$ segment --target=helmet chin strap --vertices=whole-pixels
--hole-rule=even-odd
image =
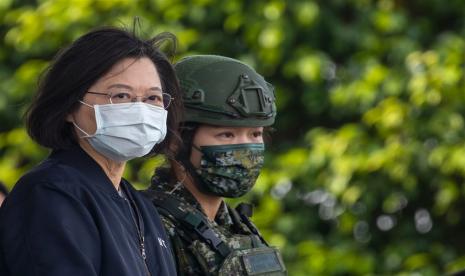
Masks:
[[[200,153],[203,154],[200,148],[201,147],[196,146],[198,145],[192,144],[192,148],[196,150]]]
[[[208,195],[216,195],[207,189],[205,184],[203,186],[203,180],[198,176],[197,169],[190,160],[191,155],[193,150],[196,150],[203,154],[199,146],[193,144],[194,137],[199,124],[194,123],[181,126],[181,136],[184,142],[181,148],[177,154],[175,159],[184,167],[186,173],[189,175],[193,182],[193,185],[202,193]]]
[[[191,178],[196,188],[202,193],[208,195],[216,195],[209,191],[203,183],[202,179],[199,177],[196,171],[197,168],[193,165],[190,159],[190,154],[185,150],[179,152],[177,158],[184,168],[185,168],[186,172]],[[191,144],[191,148],[201,152],[200,148],[198,146]]]

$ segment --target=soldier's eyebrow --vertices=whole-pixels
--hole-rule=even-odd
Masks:
[[[213,128],[218,129],[235,129],[239,127],[226,126],[212,125],[209,125]]]
[[[209,128],[206,129],[210,129],[212,131],[219,131],[223,130],[230,131],[234,129],[231,127],[226,126],[210,125],[205,125]]]

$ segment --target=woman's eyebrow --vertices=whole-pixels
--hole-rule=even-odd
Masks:
[[[111,84],[111,85],[107,87],[107,89],[118,88],[124,89],[128,90],[133,91],[133,87],[130,86],[125,84],[117,83],[115,84]],[[162,92],[162,89],[160,87],[156,86],[149,88],[148,90],[160,92]]]
[[[117,84],[113,84],[107,87],[107,89],[116,88],[121,88],[129,90],[133,91],[132,90],[134,89],[130,86],[125,84],[115,83]]]
[[[162,92],[162,89],[161,88],[157,86],[158,87],[152,87],[148,89],[150,90],[160,92]]]

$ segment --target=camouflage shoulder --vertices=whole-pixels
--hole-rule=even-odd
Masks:
[[[169,217],[165,214],[160,214],[161,220],[164,226],[166,231],[170,237],[172,237],[176,235],[176,226],[173,220],[174,219]],[[159,210],[158,206],[157,209],[158,210]]]
[[[153,201],[158,199],[158,200],[162,198],[163,194],[163,192],[161,192],[158,190],[151,189],[147,189],[140,192],[147,198],[153,202]]]

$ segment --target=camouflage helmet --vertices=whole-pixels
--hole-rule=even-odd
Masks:
[[[226,57],[214,55],[194,55],[182,59],[174,65],[175,70],[181,86],[185,108],[182,121],[223,126],[241,126],[250,127],[269,126],[274,123],[276,112],[274,89],[272,85],[266,82],[262,76],[249,66],[237,60]]]

